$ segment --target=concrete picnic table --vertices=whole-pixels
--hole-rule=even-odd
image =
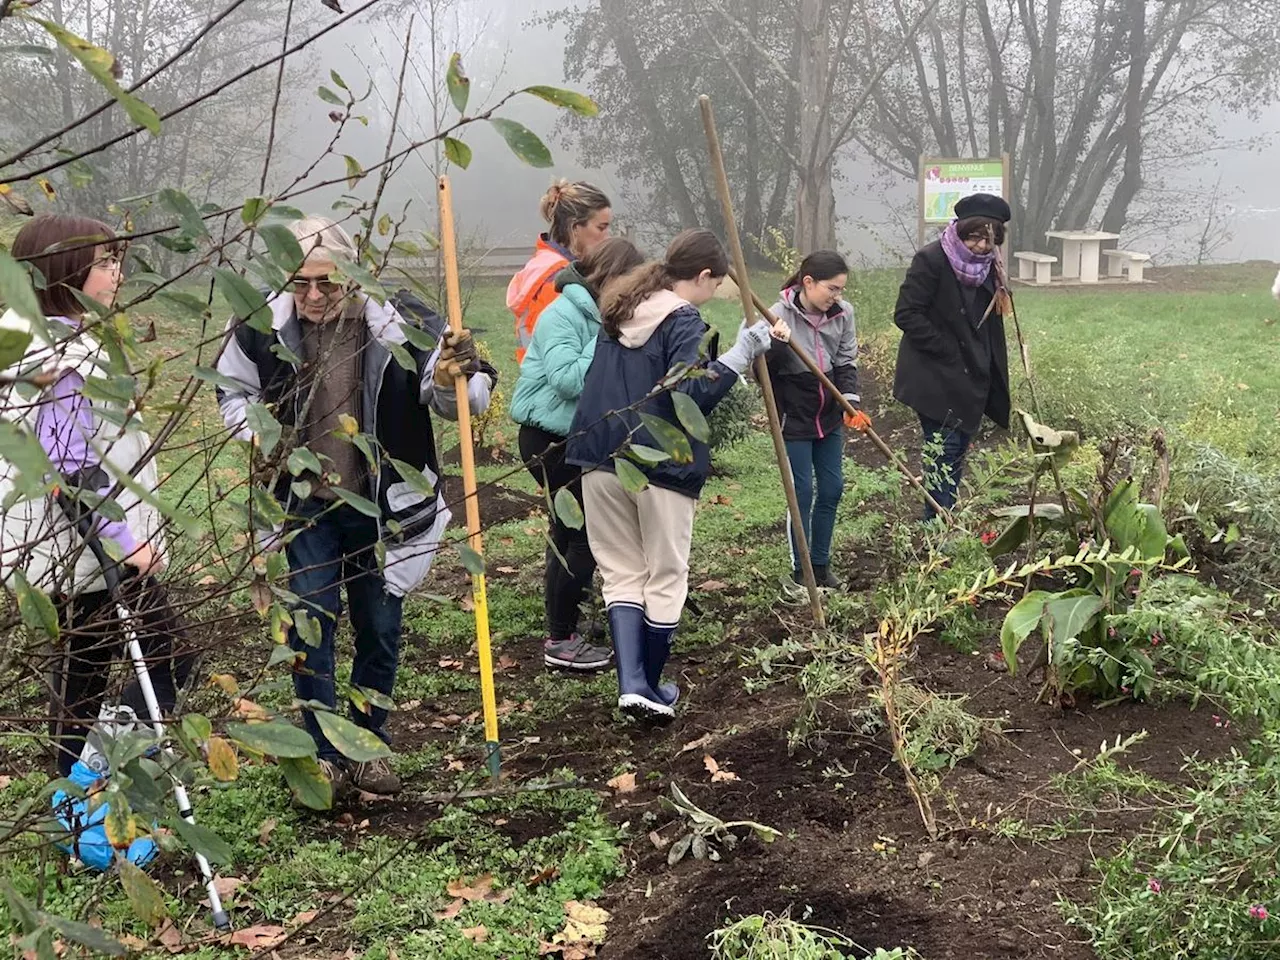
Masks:
[[[1119,235],[1107,232],[1084,230],[1064,230],[1060,231],[1048,231],[1045,237],[1063,240],[1062,275],[1064,279],[1078,279],[1083,283],[1097,283],[1099,279],[1099,269],[1101,257],[1101,245],[1103,241],[1119,239]]]

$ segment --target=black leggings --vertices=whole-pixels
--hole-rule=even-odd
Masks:
[[[551,514],[551,539],[555,549],[550,546],[546,549],[545,592],[544,601],[548,635],[555,640],[567,639],[577,628],[581,605],[590,587],[596,566],[588,541],[586,529],[576,530],[563,524],[552,509]],[[581,506],[583,501],[580,469],[565,462],[564,438],[532,426],[522,425],[519,432],[519,451],[534,479],[553,497],[560,488],[569,488]],[[557,550],[564,559],[563,564],[556,554]],[[541,455],[541,462],[532,462]]]
[[[59,775],[66,777],[81,753],[88,730],[96,720],[107,691],[112,661],[125,655],[123,632],[110,596],[105,590],[56,598],[62,638],[51,672],[53,698],[49,715]],[[138,615],[141,629],[138,638],[160,709],[167,714],[174,709],[178,689],[186,682],[194,660],[194,651],[187,646],[184,634],[165,587],[152,577],[143,581],[131,576],[120,585],[127,606]],[[127,665],[130,682],[125,685],[120,700],[145,721],[151,720],[131,661]]]

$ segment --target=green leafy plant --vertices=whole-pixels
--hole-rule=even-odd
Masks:
[[[1086,931],[1098,956],[1104,960],[1191,960],[1204,957],[1264,958],[1273,956],[1280,923],[1270,912],[1280,900],[1280,882],[1274,866],[1280,850],[1274,826],[1280,818],[1280,757],[1276,757],[1277,735],[1270,732],[1259,745],[1262,758],[1254,763],[1239,754],[1217,764],[1191,763],[1194,781],[1150,829],[1125,842],[1119,853],[1098,863],[1101,879],[1092,901],[1081,906],[1066,905],[1068,920]]]
[[[741,839],[734,830],[753,833],[766,843],[771,843],[781,836],[780,832],[770,827],[751,821],[724,821],[694,805],[674,782],[671,787],[671,799],[662,798],[662,804],[687,822],[689,830],[672,843],[668,856],[668,863],[673,866],[690,853],[695,859],[721,860],[720,847],[731,851]]]
[[[1164,564],[1167,553],[1177,546],[1168,534],[1159,510],[1152,504],[1139,503],[1136,483],[1131,478],[1119,484],[1107,499],[1101,515],[1103,544],[1095,549],[1085,542],[1074,559],[1083,566],[1068,589],[1054,591],[1040,589],[1028,592],[1007,614],[1001,630],[1002,652],[1011,672],[1017,673],[1021,647],[1032,634],[1038,633],[1043,643],[1034,663],[1045,669],[1045,683],[1040,696],[1054,699],[1069,698],[1082,689],[1101,696],[1130,695],[1140,699],[1150,695],[1154,680],[1150,636],[1117,627],[1115,618],[1133,607],[1152,573]]]

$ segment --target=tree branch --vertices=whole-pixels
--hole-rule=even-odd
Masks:
[[[167,120],[213,97],[249,76],[275,63],[304,49],[325,35],[375,6],[383,0],[367,0],[364,4],[280,54],[241,72],[208,91],[161,116],[161,121]],[[0,184],[10,184],[26,181],[106,150],[137,135],[146,128],[138,126],[128,131],[95,146],[41,167],[0,179]]]
[[[191,51],[199,41],[243,4],[246,0],[232,0],[231,4],[210,20],[169,58],[127,89],[130,94],[136,92]],[[0,160],[1,170],[23,159],[42,147],[56,140],[101,114],[117,102],[114,98],[109,98],[96,108],[7,158]],[[12,0],[0,0],[6,8]],[[4,16],[3,7],[0,7],[0,19]]]

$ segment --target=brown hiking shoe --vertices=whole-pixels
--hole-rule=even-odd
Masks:
[[[402,790],[402,782],[391,768],[389,761],[385,758],[379,758],[355,765],[352,781],[357,788],[371,794],[384,795],[394,795]]]

